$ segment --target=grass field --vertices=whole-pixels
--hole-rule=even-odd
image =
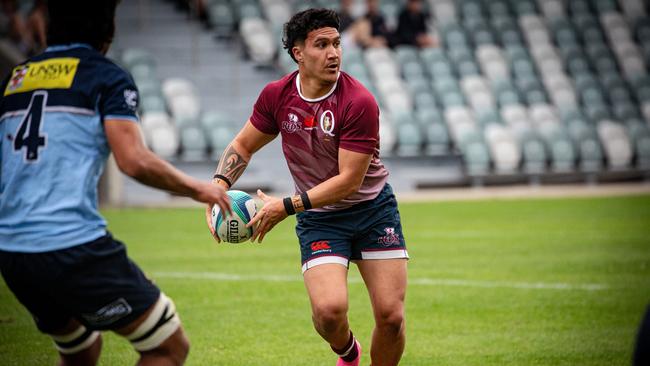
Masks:
[[[633,197],[417,203],[400,205],[410,256],[407,301],[407,347],[401,365],[556,365],[630,365],[633,341],[642,313],[650,300],[650,196]],[[127,243],[131,257],[172,297],[177,305],[193,347],[187,365],[271,366],[334,365],[336,359],[312,329],[309,306],[301,279],[297,243],[293,230],[293,219],[286,220],[269,234],[262,245],[214,245],[207,232],[201,209],[130,209],[104,211],[114,235]],[[0,365],[54,365],[56,356],[49,338],[36,332],[31,319],[0,280]],[[350,324],[365,348],[362,365],[367,366],[372,317],[367,295],[354,265],[350,271]],[[111,334],[105,334],[101,365],[132,365],[137,358],[127,342]]]

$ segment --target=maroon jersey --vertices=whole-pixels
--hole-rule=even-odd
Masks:
[[[340,72],[337,82],[329,93],[317,99],[309,99],[302,96],[299,89],[299,75],[296,71],[266,86],[259,96],[250,119],[251,123],[260,131],[267,134],[281,134],[283,152],[294,181],[297,195],[304,192],[338,174],[338,152],[339,148],[373,156],[359,191],[336,203],[316,210],[322,211],[339,210],[360,202],[373,199],[377,196],[387,181],[388,173],[379,158],[379,109],[374,98],[363,85],[344,72]]]

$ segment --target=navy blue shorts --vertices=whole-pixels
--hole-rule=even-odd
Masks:
[[[160,291],[127,256],[125,245],[108,235],[88,243],[52,252],[34,253],[0,252],[0,270],[5,281],[17,298],[31,313],[39,330],[45,333],[51,333],[59,331],[68,324],[71,319],[76,319],[90,329],[99,330],[118,329],[127,325],[145,313],[147,309],[157,301]]]
[[[307,211],[298,214],[296,229],[301,249],[302,269],[303,273],[310,268],[324,263],[336,263],[349,266],[349,260],[383,259],[408,258],[396,199],[389,184],[386,185],[375,199],[359,203],[349,208],[340,211],[324,212]]]

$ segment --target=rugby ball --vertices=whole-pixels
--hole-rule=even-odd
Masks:
[[[246,224],[250,222],[257,212],[256,203],[250,195],[242,191],[236,190],[226,191],[230,198],[233,215],[223,212],[217,204],[212,207],[211,222],[216,233],[222,241],[230,243],[241,243],[250,239],[254,232],[254,228],[247,228]]]

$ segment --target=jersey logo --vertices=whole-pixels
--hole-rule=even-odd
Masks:
[[[28,66],[26,65],[22,65],[24,66],[19,66],[15,69],[7,88],[8,89],[13,91],[21,87],[23,83],[24,78],[28,70]]]
[[[300,125],[298,121],[298,116],[293,113],[289,113],[288,116],[288,121],[283,121],[282,124],[282,128],[289,133],[293,133],[299,130],[300,129]]]
[[[395,233],[395,229],[392,227],[385,227],[384,230],[386,235],[378,237],[378,243],[386,247],[393,245],[397,245],[400,244],[400,240],[399,236]]]
[[[132,110],[135,111],[137,107],[138,101],[138,95],[137,91],[129,89],[125,89],[123,95],[124,93],[125,102],[128,107]]]
[[[54,58],[48,60],[37,62],[31,62],[24,65],[18,66],[13,69],[11,78],[4,92],[4,96],[16,93],[26,92],[38,89],[70,89],[80,60],[77,58]]]
[[[326,135],[331,136],[333,137],[334,135],[332,132],[334,129],[335,124],[334,115],[332,111],[331,110],[327,110],[321,115],[320,120],[320,125],[321,129]]]
[[[316,241],[312,243],[310,247],[311,247],[312,255],[318,253],[327,252],[331,252],[331,246],[329,245],[329,241]]]
[[[132,308],[128,302],[123,298],[120,298],[116,300],[98,310],[93,313],[84,313],[80,315],[89,323],[96,326],[108,325],[128,315],[132,312]]]
[[[309,116],[304,119],[304,126],[305,130],[311,130],[316,127],[315,124],[315,117],[313,116]]]

